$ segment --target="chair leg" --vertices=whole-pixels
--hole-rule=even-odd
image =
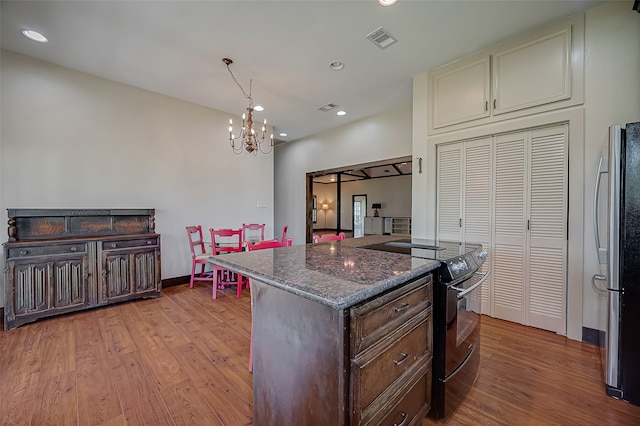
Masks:
[[[218,271],[217,267],[214,266],[213,271],[213,275],[212,298],[215,299],[217,298],[218,275]]]
[[[196,267],[196,263],[194,262],[192,262],[192,267],[190,283],[190,288],[193,288],[194,280],[195,271]]]
[[[243,279],[242,275],[238,274],[237,275],[237,298],[241,298],[242,294]]]
[[[251,302],[251,324],[250,343],[249,364],[248,368],[251,373],[253,370],[253,320],[252,316],[253,312],[253,307]],[[247,277],[247,283],[249,287],[250,290],[251,288],[252,279]]]

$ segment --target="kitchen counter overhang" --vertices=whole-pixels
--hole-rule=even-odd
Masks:
[[[417,258],[402,254],[387,253],[359,248],[366,245],[397,240],[397,237],[383,236],[373,236],[354,239],[347,239],[328,243],[300,245],[273,249],[213,256],[208,259],[212,263],[283,290],[330,307],[334,309],[342,309],[352,306],[425,274],[435,269],[440,265],[439,261]]]

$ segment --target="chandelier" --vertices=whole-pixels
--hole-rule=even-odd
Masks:
[[[265,142],[267,122],[265,117],[260,134],[254,128],[253,114],[254,108],[251,94],[252,80],[249,81],[249,92],[248,94],[240,84],[232,72],[230,66],[234,61],[228,58],[221,59],[225,64],[233,80],[241,90],[245,98],[249,99],[249,103],[246,114],[242,114],[242,127],[239,135],[237,137],[233,132],[233,122],[231,118],[229,121],[229,140],[234,153],[241,154],[244,150],[257,156],[258,151],[267,154],[271,152],[274,145],[273,134],[270,136],[268,149],[266,152],[263,148]]]

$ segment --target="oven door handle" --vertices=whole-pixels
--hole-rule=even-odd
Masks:
[[[480,275],[482,275],[482,278],[475,284],[469,288],[467,289],[463,289],[453,286],[451,286],[451,288],[457,291],[458,291],[457,298],[460,299],[464,297],[486,281],[489,275],[490,271],[488,271],[484,273],[484,274],[480,272],[475,272],[475,274]]]

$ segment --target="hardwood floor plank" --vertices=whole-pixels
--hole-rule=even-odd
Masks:
[[[73,316],[72,327],[68,327],[75,332],[77,345],[76,351],[78,409],[78,424],[83,425],[96,425],[111,421],[123,414],[117,391],[113,382],[112,369],[107,357],[106,348],[101,336],[99,322],[101,318],[92,311]],[[62,321],[68,317],[60,317]]]
[[[154,380],[150,380],[150,372],[144,361],[137,352],[120,355],[121,364],[113,369],[112,372],[123,412],[128,423],[137,425],[141,424],[160,425],[176,425],[173,420],[156,386]]]
[[[127,323],[122,320],[120,313],[123,310],[118,307],[112,306],[102,311],[103,315],[98,318],[98,324],[102,339],[106,352],[107,358],[113,368],[117,367],[120,363],[120,356],[137,350],[135,343],[131,336],[127,327]]]
[[[161,390],[162,397],[170,412],[176,424],[181,425],[201,425],[203,426],[224,425],[222,420],[218,418],[205,399],[196,388],[190,379],[184,381],[175,385],[167,387]]]
[[[123,321],[126,323],[131,335],[135,342],[138,352],[152,373],[158,387],[161,388],[174,385],[183,381],[187,375],[180,364],[169,350],[164,341],[159,337],[151,326],[145,322],[145,318],[136,307],[137,304],[130,303],[122,306],[121,313]]]
[[[247,370],[251,323],[250,294],[245,290],[241,299],[235,298],[235,288],[221,290],[217,300],[212,300],[210,283],[197,283],[192,290],[185,284],[165,289],[161,298],[135,301],[38,321],[10,331],[0,331],[0,425],[26,425],[59,424],[132,426],[158,424],[248,425],[252,423],[252,374]],[[622,425],[640,425],[640,408],[607,396],[604,388],[599,348],[544,331],[483,316],[480,372],[476,383],[458,409],[446,420],[425,419],[422,425]]]
[[[40,404],[34,412],[32,423],[35,425],[61,425],[66,426],[77,425],[77,399],[76,372],[74,371],[55,377],[47,378],[39,382],[36,397]]]
[[[68,317],[61,321],[51,321],[48,327],[41,333],[37,350],[40,354],[47,354],[41,359],[40,378],[41,381],[47,378],[58,377],[70,372],[75,372],[76,368],[75,349],[75,334],[66,329],[65,325],[69,322]]]

